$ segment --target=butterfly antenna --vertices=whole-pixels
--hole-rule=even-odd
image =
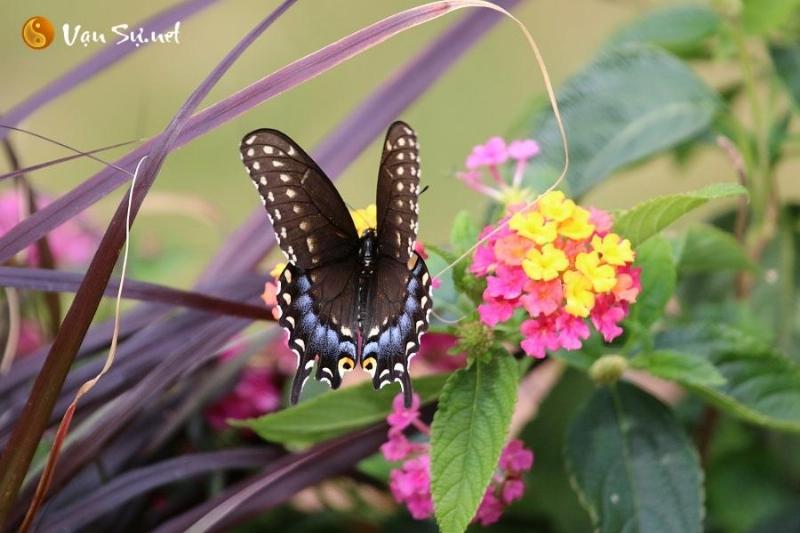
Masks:
[[[456,324],[460,322],[466,318],[465,315],[460,317],[456,319],[449,319],[445,318],[438,314],[435,310],[431,310],[431,314],[438,320],[443,323],[451,325]]]
[[[421,191],[419,191],[418,196],[420,196],[424,193],[429,189],[429,185],[425,185]]]
[[[511,18],[520,28],[534,54],[536,62],[541,74],[562,142],[564,157],[564,163],[562,171],[553,184],[522,208],[519,212],[525,212],[538,202],[542,196],[558,187],[565,178],[569,168],[569,147],[566,133],[556,97],[547,68],[540,50],[535,40],[522,22],[503,8],[492,4],[484,6],[497,11]],[[480,239],[454,261],[441,270],[436,276],[437,277],[453,268],[457,264],[472,253],[475,249],[502,230],[508,223],[508,218],[501,221],[496,228]]]
[[[26,134],[56,145],[81,155],[81,156],[90,158],[102,164],[113,168],[132,177],[136,174],[113,163],[104,160],[93,155],[92,152],[85,152],[71,146],[49,137],[32,131],[1,123],[0,122],[0,127],[10,130]]]

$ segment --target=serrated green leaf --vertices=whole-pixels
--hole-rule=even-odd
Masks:
[[[299,444],[314,444],[383,420],[390,412],[393,399],[398,393],[397,387],[391,386],[377,391],[373,389],[371,381],[359,385],[325,393],[286,409],[257,418],[230,422],[234,426],[250,428],[264,439],[273,442]],[[423,377],[413,380],[414,389],[424,403],[437,398],[448,376],[443,374]]]
[[[631,310],[630,318],[647,327],[651,325],[663,315],[664,308],[675,290],[676,280],[676,272],[672,254],[672,248],[670,244],[665,238],[659,236],[649,240],[637,248],[635,266],[641,267],[641,292]]]
[[[770,43],[769,48],[769,53],[776,71],[786,87],[796,107],[800,104],[800,41],[787,44]]]
[[[700,532],[703,512],[702,474],[696,453],[682,428],[669,409],[654,398],[630,384],[620,382],[613,389],[605,388],[597,390],[587,403],[576,415],[569,427],[565,451],[567,466],[573,485],[598,532],[669,533],[680,531],[685,533]]]
[[[437,523],[443,533],[459,533],[465,530],[472,519],[494,472],[507,438],[508,429],[516,401],[519,372],[517,362],[509,355],[496,357],[488,363],[477,361],[471,367],[452,374],[443,388],[431,431],[431,485]]]
[[[630,45],[603,53],[592,63],[564,84],[558,92],[558,101],[565,127],[569,134],[570,166],[566,181],[561,188],[573,196],[579,196],[621,167],[668,149],[698,134],[710,125],[718,107],[718,97],[685,63],[658,48],[642,45]],[[536,117],[531,137],[542,145],[542,154],[527,170],[526,181],[538,191],[550,185],[560,173],[563,163],[563,151],[559,132],[551,112],[548,108]]]
[[[686,384],[690,389],[714,403],[730,414],[751,422],[771,428],[800,432],[800,365],[772,349],[761,341],[731,327],[719,324],[703,323],[667,330],[655,338],[655,349],[677,352],[706,361],[713,365],[726,380],[724,384],[712,386]]]
[[[684,193],[662,196],[654,198],[639,204],[624,212],[616,218],[614,226],[616,232],[629,239],[635,246],[642,243],[663,229],[688,212],[701,206],[711,200],[731,197],[746,194],[746,189],[737,183],[725,182],[710,185],[701,189]]]
[[[721,22],[719,15],[709,7],[698,5],[683,5],[681,6],[671,6],[654,10],[628,24],[614,34],[608,41],[607,46],[619,46],[633,43],[650,44],[664,48],[671,52],[678,54],[691,54],[699,50],[706,40],[717,32]]]
[[[460,211],[455,217],[453,221],[451,233],[451,245],[453,250],[459,255],[474,245],[478,238],[479,230],[468,211]]]
[[[725,271],[754,270],[755,266],[751,261],[743,248],[731,234],[713,226],[707,225],[694,225],[688,229],[683,238],[678,265],[678,270],[682,273],[691,273]]]
[[[638,355],[632,358],[630,362],[632,368],[644,370],[655,376],[688,385],[714,386],[724,384],[726,380],[710,362],[697,357],[678,352],[666,351],[656,351],[650,353]]]

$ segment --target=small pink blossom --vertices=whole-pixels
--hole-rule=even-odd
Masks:
[[[558,336],[560,345],[567,350],[576,350],[581,348],[583,340],[587,339],[590,335],[590,331],[588,326],[584,320],[562,311],[558,316],[556,320],[556,327],[558,330]]]
[[[218,431],[228,428],[227,420],[232,419],[238,420],[256,417],[278,409],[281,399],[281,390],[276,376],[271,369],[262,367],[246,367],[234,390],[210,406],[205,413],[206,419],[212,428]]]
[[[595,232],[602,237],[611,231],[613,227],[613,217],[606,211],[592,207],[587,208],[590,213],[589,222],[595,226]]]
[[[640,281],[641,268],[627,266],[618,268],[618,282],[612,291],[618,301],[624,301],[630,303],[635,303],[639,293],[641,292],[641,279]]]
[[[421,241],[417,240],[414,244],[414,250],[423,260],[427,260],[428,258],[429,257],[424,245]]]
[[[486,294],[492,298],[502,298],[508,300],[514,300],[520,296],[529,279],[522,268],[516,267],[501,266],[495,270],[495,275],[487,277],[487,285]]]
[[[453,335],[442,333],[429,332],[422,337],[419,351],[416,358],[423,361],[434,369],[441,372],[449,372],[463,367],[466,361],[466,354],[451,354],[450,352],[458,342],[458,338]]]
[[[492,137],[483,145],[476,145],[466,160],[466,169],[473,170],[483,166],[496,166],[501,165],[507,161],[509,156],[505,141],[500,137]]]
[[[525,161],[539,154],[540,150],[540,146],[536,141],[529,139],[517,140],[511,142],[508,147],[508,155],[513,159],[520,161]]]
[[[477,275],[485,275],[493,271],[497,262],[493,248],[493,247],[487,244],[487,245],[480,246],[476,249],[473,261],[470,267],[470,272]]]
[[[523,442],[518,439],[513,439],[507,444],[502,453],[499,462],[499,467],[514,476],[518,476],[522,473],[528,471],[532,468],[534,457],[533,452],[525,447]]]
[[[491,485],[487,490],[480,504],[475,516],[474,521],[484,526],[487,526],[497,522],[502,515],[504,508],[503,503],[497,498],[493,492],[493,488]]]
[[[412,404],[410,408],[405,408],[403,396],[399,395],[394,398],[392,406],[392,411],[387,417],[387,421],[391,428],[401,430],[406,428],[419,420],[419,412],[420,400],[418,394],[412,394]]]
[[[503,485],[501,495],[502,501],[506,504],[510,504],[519,499],[524,495],[525,485],[521,479],[508,479]]]
[[[493,327],[499,323],[509,320],[513,314],[514,310],[514,303],[508,300],[494,299],[484,295],[484,303],[478,306],[479,317],[482,322],[488,326]]]
[[[623,333],[622,328],[617,324],[624,319],[627,314],[627,307],[625,302],[616,303],[610,294],[599,297],[591,314],[591,320],[595,327],[602,335],[606,342],[610,342]]]
[[[389,429],[389,440],[382,445],[380,449],[384,457],[389,461],[398,461],[402,460],[415,451],[416,447],[406,438],[401,429],[393,427]]]
[[[389,484],[391,492],[398,502],[405,503],[412,517],[419,520],[429,518],[433,513],[433,504],[430,489],[430,460],[428,455],[419,455],[421,456],[406,461],[400,469],[394,469],[390,474]]]
[[[537,317],[541,315],[550,315],[561,307],[563,299],[563,289],[560,280],[552,280],[547,282],[528,283],[526,286],[526,292],[521,298],[521,302],[531,317]]]
[[[17,356],[24,357],[33,353],[44,344],[45,336],[37,322],[26,319],[22,319],[20,327],[20,332],[17,347]]]
[[[556,350],[559,346],[559,339],[554,324],[555,320],[551,315],[534,319],[526,320],[521,324],[520,331],[525,338],[524,338],[520,345],[526,354],[538,358],[544,358],[547,351]]]

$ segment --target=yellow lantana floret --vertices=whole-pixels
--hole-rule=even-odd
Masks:
[[[590,215],[589,211],[578,206],[575,206],[570,217],[559,224],[558,229],[558,233],[570,239],[577,240],[586,239],[594,232],[595,226],[589,222]]]
[[[595,295],[592,291],[592,281],[586,276],[579,272],[570,270],[564,273],[563,277],[564,287],[564,292],[566,300],[565,311],[573,316],[582,317],[587,317],[594,306],[595,302]]]
[[[553,242],[557,235],[557,225],[551,221],[545,221],[541,213],[537,211],[523,213],[515,213],[509,221],[509,227],[520,235],[533,241],[540,245]]]
[[[270,276],[275,279],[277,279],[281,274],[286,267],[286,263],[282,262],[278,262],[273,268],[270,272]]]
[[[610,265],[621,266],[634,261],[634,253],[631,248],[631,244],[629,240],[623,239],[618,235],[614,233],[610,233],[602,237],[595,235],[592,239],[591,243],[594,250],[602,255],[603,260]]]
[[[523,269],[528,277],[537,281],[549,281],[558,277],[560,273],[570,265],[566,253],[549,243],[543,246],[541,250],[534,248],[529,251],[522,263]]]
[[[611,266],[606,264],[602,264],[598,253],[595,251],[587,253],[582,253],[578,254],[575,260],[575,266],[577,270],[591,280],[592,286],[597,293],[606,293],[612,290],[617,282],[615,269]]]
[[[354,210],[350,212],[351,216],[353,219],[358,236],[362,235],[365,230],[377,227],[377,209],[375,204],[371,204],[366,207],[367,208]]]
[[[540,212],[546,217],[557,222],[562,222],[568,219],[574,212],[576,205],[571,199],[567,199],[562,191],[550,191],[542,196],[538,202]]]

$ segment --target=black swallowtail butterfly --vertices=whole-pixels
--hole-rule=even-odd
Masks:
[[[291,403],[296,403],[317,359],[316,379],[338,389],[344,374],[359,364],[372,376],[373,386],[377,389],[396,381],[402,386],[406,407],[411,405],[412,391],[408,362],[419,349],[421,335],[427,330],[431,307],[431,279],[424,260],[413,250],[418,228],[419,156],[416,135],[408,125],[398,121],[389,126],[384,143],[377,185],[377,227],[368,229],[359,235],[344,201],[322,169],[287,135],[272,129],[260,129],[245,135],[240,146],[242,159],[264,204],[281,249],[289,261],[278,280],[277,302],[281,313],[279,323],[289,332],[289,345],[298,357],[298,365],[291,392]]]

